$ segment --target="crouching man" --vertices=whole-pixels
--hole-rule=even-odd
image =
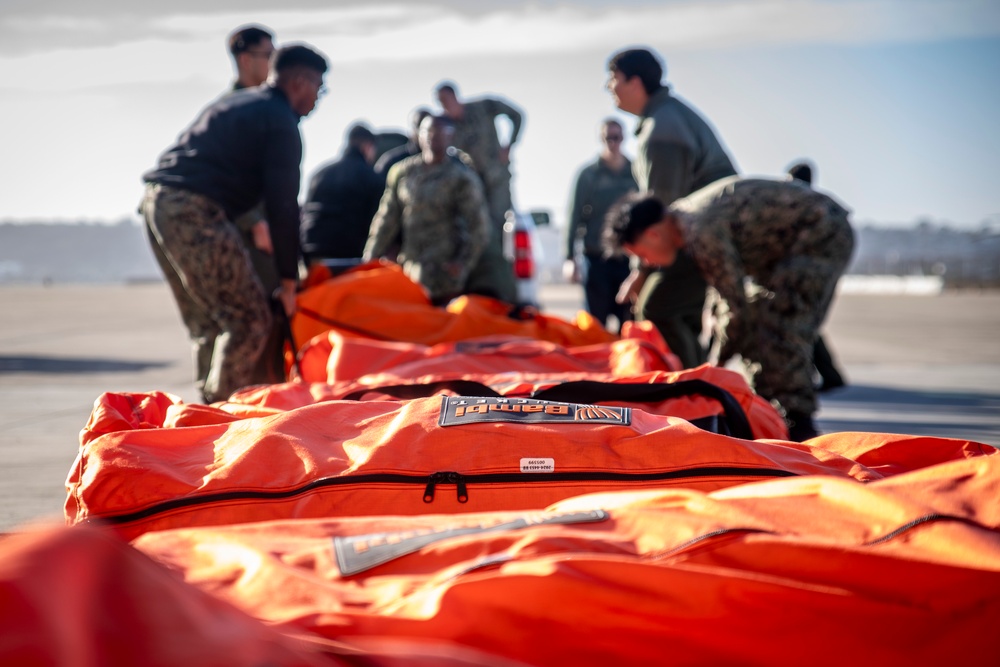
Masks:
[[[818,435],[812,420],[818,406],[812,381],[812,348],[829,307],[837,281],[845,270],[854,248],[854,235],[848,219],[850,212],[835,200],[798,182],[732,177],[714,183],[666,206],[658,199],[641,193],[630,195],[613,207],[605,221],[604,242],[608,252],[629,254],[652,266],[671,266],[682,247],[691,255],[707,283],[716,290],[725,306],[720,310],[710,362],[722,365],[738,353],[757,392],[777,406],[785,416],[792,440],[801,441]]]

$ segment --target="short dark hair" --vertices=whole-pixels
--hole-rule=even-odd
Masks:
[[[447,115],[442,113],[430,113],[425,116],[421,122],[421,126],[429,118],[432,124],[442,127],[451,128],[455,128],[455,123],[453,119]]]
[[[411,111],[410,117],[410,125],[413,131],[417,131],[424,118],[432,114],[432,111],[428,108],[424,106],[420,106]]]
[[[435,91],[439,94],[444,91],[446,91],[457,97],[457,86],[451,81],[442,81],[435,87]]]
[[[374,143],[376,139],[375,135],[367,125],[359,122],[350,126],[347,133],[347,137],[348,145],[355,147],[359,147],[362,143]]]
[[[311,47],[300,43],[286,45],[278,48],[273,57],[272,66],[275,72],[280,74],[284,71],[299,68],[309,69],[322,74],[326,73],[328,66],[326,58]]]
[[[643,231],[664,219],[667,212],[666,207],[661,200],[647,192],[632,192],[621,197],[610,207],[606,215],[602,235],[602,241],[606,255],[611,256],[622,254],[624,244],[633,244]]]
[[[665,68],[657,57],[652,51],[642,48],[636,48],[619,51],[611,57],[608,63],[608,70],[613,73],[620,72],[627,78],[635,76],[639,77],[647,94],[652,94],[662,87],[662,80],[665,73]]]
[[[808,161],[801,161],[793,164],[788,168],[787,172],[792,178],[806,183],[811,185],[813,180],[813,167]]]
[[[265,40],[269,40],[273,42],[274,38],[272,32],[262,26],[255,24],[247,24],[238,28],[231,33],[228,40],[229,51],[234,58]]]

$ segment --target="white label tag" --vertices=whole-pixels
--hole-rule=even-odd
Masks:
[[[523,473],[549,473],[554,472],[555,463],[553,458],[520,458],[520,471]]]

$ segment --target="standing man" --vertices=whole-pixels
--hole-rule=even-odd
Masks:
[[[614,54],[608,62],[609,77],[607,86],[618,108],[639,117],[636,133],[638,144],[633,170],[639,189],[649,192],[667,204],[721,178],[736,175],[735,167],[710,126],[691,108],[672,95],[669,87],[662,84],[664,69],[657,57],[647,49],[627,49]],[[692,260],[683,251],[669,268],[645,264],[632,273],[623,289],[620,298],[634,299],[636,319],[653,321],[673,352],[678,355],[685,367],[692,367],[704,362],[706,353],[699,340],[707,287]]]
[[[511,303],[516,301],[516,285],[512,265],[503,253],[503,231],[507,211],[513,209],[510,185],[510,150],[518,139],[522,123],[522,114],[517,108],[499,99],[485,98],[468,101],[459,101],[454,83],[446,82],[436,86],[437,99],[445,113],[455,125],[453,145],[470,157],[483,183],[490,221],[489,240],[479,261],[470,274],[467,291],[489,295]],[[501,144],[494,119],[505,116],[512,124],[510,137],[506,145]]]
[[[220,98],[208,106],[160,158],[157,166],[142,176],[147,184],[142,208],[153,243],[167,260],[164,269],[183,315],[187,304],[208,315],[202,329],[189,327],[198,363],[196,381],[206,403],[224,400],[234,391],[253,382],[254,369],[273,323],[268,298],[233,221],[263,198],[274,248],[274,259],[280,279],[279,297],[287,316],[295,312],[299,246],[298,196],[302,150],[298,121],[313,110],[322,92],[327,59],[304,44],[279,48],[272,61],[269,85]]]
[[[258,87],[266,82],[269,72],[269,62],[275,50],[273,33],[261,25],[247,24],[236,29],[229,35],[228,45],[236,73],[236,78],[227,94]],[[273,247],[270,232],[262,202],[258,202],[253,208],[238,216],[234,222],[239,230],[258,276],[267,294],[273,295],[281,285],[273,255]],[[285,378],[283,351],[284,334],[279,320],[275,318],[265,349],[260,358],[254,376],[254,383],[276,383]],[[206,345],[204,351],[210,355],[211,346]]]
[[[376,153],[376,139],[372,131],[360,122],[348,128],[347,145],[340,159],[322,166],[311,178],[305,203],[302,209],[302,252],[307,265],[327,259],[360,259],[363,253],[374,214],[378,208],[384,186],[382,179],[376,174],[372,166]]]
[[[630,273],[628,260],[621,255],[605,256],[601,238],[606,213],[614,203],[624,195],[637,189],[631,162],[621,151],[623,139],[623,128],[617,120],[607,118],[601,125],[600,134],[602,149],[597,159],[581,170],[577,178],[570,210],[566,241],[566,259],[564,265],[564,275],[575,283],[583,280],[587,310],[607,328],[609,316],[615,316],[619,326],[631,317],[630,304],[616,302],[616,296],[619,288]],[[577,246],[583,242],[582,267],[577,263]]]
[[[273,33],[264,27],[252,23],[238,28],[229,35],[228,44],[236,73],[236,78],[232,85],[232,91],[256,87],[264,83],[267,79],[269,72],[269,61],[275,49]]]
[[[739,353],[757,392],[777,406],[784,414],[792,441],[801,441],[818,435],[812,419],[818,405],[812,380],[812,352],[817,333],[827,313],[838,280],[846,268],[855,244],[847,210],[833,199],[797,181],[731,178],[720,180],[666,207],[658,198],[639,193],[619,206],[608,217],[605,237],[609,252],[623,251],[651,265],[670,266],[686,251],[705,279],[718,292],[728,311],[719,321],[712,362],[722,364]]]
[[[454,131],[449,117],[431,115],[422,122],[419,138],[421,153],[401,161],[390,169],[386,189],[374,220],[364,254],[366,262],[385,256],[400,237],[398,260],[409,278],[425,287],[433,304],[444,305],[453,298],[464,293],[469,271],[487,243],[489,222],[481,182],[473,171],[448,153]]]
[[[229,49],[236,72],[236,78],[229,93],[260,86],[266,82],[269,71],[269,62],[275,50],[272,33],[261,26],[252,24],[242,26],[231,33],[228,40]],[[270,294],[280,285],[273,257],[273,247],[270,236],[270,232],[262,206],[258,205],[241,215],[234,221],[242,233],[255,267],[265,288]]]
[[[813,360],[814,366],[821,380],[817,389],[821,393],[845,386],[846,382],[825,342],[823,335],[818,332],[813,351]],[[809,161],[800,161],[793,164],[786,170],[790,177],[803,182],[811,187],[813,183],[814,173],[814,167]]]

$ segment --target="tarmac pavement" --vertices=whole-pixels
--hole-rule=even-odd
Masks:
[[[0,533],[41,520],[61,521],[66,478],[77,453],[79,431],[85,426],[95,400],[104,392],[165,391],[190,402],[196,401],[190,347],[169,291],[164,283],[133,285],[0,285],[0,528]],[[841,294],[835,301],[825,331],[827,343],[844,372],[850,386],[822,395],[818,424],[822,431],[876,431],[961,438],[1000,446],[1000,291],[921,296]],[[552,283],[541,288],[543,311],[569,317],[581,307],[580,287]]]

